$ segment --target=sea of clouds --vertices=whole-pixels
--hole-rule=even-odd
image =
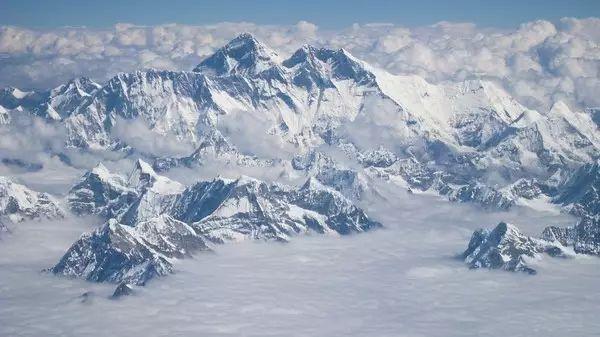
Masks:
[[[289,244],[249,242],[218,247],[214,253],[202,253],[176,264],[177,273],[151,282],[132,296],[116,300],[109,299],[115,286],[56,277],[40,271],[55,263],[81,232],[90,230],[98,219],[69,219],[58,222],[34,222],[19,224],[0,246],[0,335],[5,336],[310,336],[521,336],[589,336],[600,329],[600,324],[596,318],[600,305],[600,294],[596,291],[600,270],[600,259],[589,257],[565,260],[546,257],[533,263],[538,271],[536,276],[498,271],[470,270],[455,256],[463,251],[473,230],[479,227],[491,227],[501,220],[515,221],[526,234],[537,234],[545,225],[570,223],[572,219],[552,213],[515,209],[510,212],[486,212],[469,205],[451,204],[438,197],[414,195],[396,188],[381,186],[382,199],[362,205],[369,213],[386,225],[385,229],[347,237],[321,236],[297,237]]]
[[[377,24],[355,25],[341,30],[324,30],[311,23],[302,21],[290,26],[259,25],[250,23],[226,23],[196,26],[173,24],[154,26],[139,26],[128,24],[119,24],[107,29],[73,27],[45,30],[35,30],[10,26],[0,27],[0,86],[14,86],[26,88],[47,88],[55,86],[71,78],[84,75],[101,82],[119,72],[127,72],[147,67],[175,70],[190,70],[202,59],[241,32],[250,32],[286,57],[304,43],[333,48],[345,48],[358,57],[396,74],[417,74],[432,82],[457,81],[472,78],[485,78],[500,83],[523,103],[533,108],[544,110],[557,100],[562,100],[579,109],[600,106],[600,99],[596,93],[600,90],[600,18],[579,19],[565,18],[556,22],[538,21],[525,23],[515,29],[482,28],[470,23],[441,22],[430,26],[409,28],[391,24]]]
[[[177,264],[177,275],[153,281],[134,296],[117,301],[107,299],[115,287],[56,277],[40,272],[58,261],[72,242],[101,222],[95,218],[73,218],[52,222],[32,222],[16,225],[10,234],[0,237],[0,336],[78,336],[131,335],[164,336],[353,336],[474,336],[503,334],[514,336],[588,335],[600,329],[595,317],[600,308],[597,280],[600,276],[600,258],[581,257],[571,261],[547,258],[534,262],[540,274],[531,276],[495,271],[470,271],[455,256],[464,249],[474,228],[493,226],[503,219],[516,222],[527,234],[536,235],[546,226],[572,224],[574,220],[554,211],[538,212],[519,209],[495,214],[472,206],[449,203],[438,197],[414,195],[381,183],[377,187],[377,197],[363,200],[361,205],[387,228],[371,233],[342,238],[318,236],[294,239],[291,244],[249,243],[219,247],[215,254],[203,254]],[[88,76],[101,83],[117,73],[146,68],[188,70],[240,32],[250,32],[286,57],[304,43],[348,50],[361,59],[397,74],[417,74],[434,83],[484,77],[502,85],[525,105],[543,110],[559,99],[578,109],[600,106],[600,19],[564,19],[557,22],[535,21],[511,30],[481,28],[469,23],[441,23],[425,27],[408,28],[389,24],[355,25],[344,30],[325,30],[305,21],[292,26],[270,26],[247,23],[225,23],[204,26],[168,25],[148,27],[120,24],[109,29],[65,28],[41,31],[15,27],[0,27],[0,87],[50,88],[76,76]],[[10,127],[0,128],[0,157],[28,162],[41,169],[25,169],[15,164],[0,164],[0,175],[8,175],[33,188],[60,196],[87,170],[101,160],[112,170],[123,173],[131,169],[134,159],[110,152],[80,152],[63,148],[65,129],[50,126],[35,117],[20,116]],[[271,170],[206,165],[203,170],[175,169],[166,174],[187,184],[219,174],[230,178],[242,173],[271,181],[299,184],[302,177],[284,176],[290,167],[278,166]],[[268,138],[256,143],[242,144],[251,136],[243,132],[260,130],[260,122],[248,117],[222,120],[222,130],[243,152],[290,157],[290,149]],[[166,155],[187,155],[193,148],[173,139],[151,137],[145,125],[133,122],[113,131],[144,152]],[[350,125],[348,132],[366,140],[369,121],[359,120],[360,126]],[[394,130],[383,132],[380,125],[375,125],[380,139],[393,142]],[[66,151],[68,162],[54,154]]]

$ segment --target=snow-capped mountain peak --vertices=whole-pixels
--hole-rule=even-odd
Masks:
[[[299,85],[303,85],[302,80],[306,80],[305,77],[310,77],[322,87],[334,86],[330,83],[332,79],[341,81],[346,80],[350,80],[360,85],[374,85],[374,75],[368,70],[368,66],[353,56],[344,49],[332,50],[334,49],[320,48],[318,49],[310,45],[303,45],[289,58],[281,63],[282,65],[292,71],[295,80]]]
[[[142,285],[152,277],[163,276],[172,272],[172,259],[187,256],[195,251],[209,249],[204,242],[220,243],[249,239],[287,241],[293,236],[310,232],[348,234],[378,228],[382,225],[368,218],[366,214],[339,193],[316,183],[298,189],[290,186],[268,183],[243,175],[235,180],[216,178],[211,181],[199,182],[179,191],[168,191],[156,185],[177,184],[155,173],[147,163],[139,160],[129,178],[129,185],[153,185],[149,188],[133,190],[134,186],[128,186],[132,192],[116,190],[113,185],[97,183],[95,176],[100,170],[103,176],[110,175],[102,167],[85,175],[81,182],[74,186],[70,194],[70,203],[75,211],[80,210],[105,217],[106,224],[93,232],[85,234],[70,247],[65,256],[50,270],[57,274],[81,277],[94,281],[125,282]]]
[[[46,193],[34,191],[23,185],[14,182],[8,178],[0,176],[0,232],[7,227],[3,220],[7,219],[14,224],[29,219],[54,219],[63,217],[64,214],[58,203],[53,197]]]
[[[308,44],[304,44],[297,50],[287,59],[282,62],[283,65],[288,68],[293,68],[299,64],[306,63],[315,64],[317,56],[315,55],[318,53],[318,49]]]
[[[217,75],[237,74],[242,75],[256,75],[276,65],[279,60],[278,54],[256,39],[250,33],[243,33],[232,40],[213,54],[204,60],[193,70],[194,72],[209,73]]]
[[[285,61],[280,61],[277,54],[249,34],[242,34],[201,62],[194,72],[146,70],[116,75],[101,88],[83,77],[53,90],[55,97],[51,102],[74,102],[66,105],[48,103],[47,119],[57,119],[66,126],[68,147],[137,150],[136,140],[122,125],[130,122],[152,135],[168,137],[189,145],[189,152],[175,155],[159,155],[153,166],[160,171],[179,165],[206,164],[213,160],[240,166],[266,167],[288,161],[277,154],[248,146],[247,129],[260,134],[261,143],[282,143],[290,157],[309,153],[325,143],[337,147],[354,148],[347,154],[352,161],[378,148],[390,151],[374,170],[388,170],[385,174],[402,175],[402,181],[419,181],[419,189],[435,188],[446,195],[454,195],[448,191],[464,190],[454,199],[470,201],[469,191],[487,199],[500,200],[502,205],[513,205],[496,191],[522,178],[535,178],[542,181],[560,169],[568,170],[598,157],[598,129],[587,113],[575,113],[559,102],[550,111],[540,112],[524,107],[497,84],[482,80],[471,80],[454,83],[431,84],[419,76],[397,76],[371,66],[342,49],[335,50],[304,45]],[[359,172],[324,163],[314,170],[299,170],[338,190],[354,190],[356,195],[365,188]],[[497,189],[487,186],[488,171],[496,171],[509,183]],[[6,105],[1,117],[3,123],[10,123],[12,111]],[[413,179],[414,167],[427,179]],[[410,159],[417,162],[412,164],[399,160]]]
[[[185,187],[180,183],[160,175],[155,172],[151,165],[140,159],[138,159],[133,170],[128,177],[128,182],[129,186],[135,187],[139,192],[149,188],[155,193],[164,195],[180,193]]]
[[[87,96],[91,96],[95,91],[101,88],[99,84],[86,77],[79,77],[71,80],[65,84],[59,86],[51,90],[51,96],[63,95],[66,93],[75,93],[81,97]]]

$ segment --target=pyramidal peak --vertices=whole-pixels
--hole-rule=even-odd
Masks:
[[[242,33],[203,61],[193,70],[194,72],[211,73],[216,75],[239,74],[244,75],[251,74],[255,75],[272,67],[279,63],[279,57],[277,53],[259,41],[248,33]]]
[[[184,188],[183,185],[166,177],[157,174],[151,165],[140,159],[138,159],[135,164],[134,168],[128,178],[128,182],[129,186],[134,187],[139,190],[150,188],[155,192],[163,194],[173,194],[181,192]]]
[[[248,33],[243,33],[233,39],[213,54],[205,59],[193,69],[194,72],[217,76],[230,75],[254,76],[268,72],[274,72],[280,75],[289,71],[294,72],[298,70],[302,73],[308,71],[314,77],[331,77],[339,79],[354,79],[364,84],[372,81],[374,77],[366,64],[355,57],[343,48],[337,49],[319,48],[306,44],[301,47],[287,59],[282,60],[277,53]]]
[[[298,64],[302,64],[306,63],[314,65],[317,61],[317,55],[319,50],[311,45],[307,44],[304,44],[289,57],[288,59],[284,60],[282,64],[287,68],[292,68],[298,65]]]
[[[259,51],[267,49],[264,44],[259,41],[251,34],[246,32],[247,33],[242,33],[233,39],[227,44],[223,48],[231,52],[242,51],[246,51],[250,50]]]
[[[101,85],[95,82],[87,77],[78,77],[72,79],[65,84],[53,89],[52,92],[53,94],[57,94],[71,90],[76,91],[79,95],[84,96],[89,96],[91,92],[101,88]]]

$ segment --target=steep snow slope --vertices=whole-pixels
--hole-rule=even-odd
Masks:
[[[347,235],[378,228],[382,225],[368,218],[366,214],[338,192],[310,178],[300,189],[277,184],[269,184],[246,176],[233,180],[218,178],[211,181],[199,182],[186,188],[179,183],[159,175],[146,163],[139,160],[128,178],[111,173],[102,164],[85,174],[79,183],[74,186],[69,195],[69,203],[74,211],[80,214],[90,213],[103,216],[107,221],[103,226],[92,233],[85,234],[73,244],[63,257],[51,270],[55,274],[79,277],[94,281],[122,282],[142,285],[155,276],[163,276],[172,272],[172,259],[185,257],[197,250],[208,250],[207,243],[216,244],[249,239],[260,240],[289,241],[294,235],[312,233]]]
[[[186,224],[173,219],[166,214],[150,220],[141,222],[135,227],[123,225],[112,219],[92,233],[86,233],[72,245],[63,257],[50,271],[56,274],[74,277],[80,277],[90,281],[101,282],[122,282],[143,285],[153,277],[164,276],[172,272],[172,259],[188,256],[193,252],[200,250],[208,250],[203,238],[199,236]]]
[[[64,214],[56,200],[48,194],[34,191],[23,185],[15,183],[8,178],[0,176],[0,231],[6,228],[6,222],[16,223],[31,219],[54,219],[63,217]]]

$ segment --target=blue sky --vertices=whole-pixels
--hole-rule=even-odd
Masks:
[[[581,18],[585,17],[600,16],[600,0],[572,0],[568,1],[540,0],[526,0],[483,1],[467,0],[441,1],[427,0],[408,1],[400,0],[395,1],[375,0],[364,1],[354,0],[337,1],[317,0],[289,1],[262,0],[253,1],[233,0],[203,1],[181,0],[160,1],[120,0],[85,1],[63,0],[41,1],[37,0],[0,0],[0,25],[13,25],[36,28],[44,28],[68,26],[106,27],[121,22],[149,25],[168,23],[197,24],[206,24],[227,21],[247,21],[262,24],[291,24],[303,19],[312,22],[323,28],[337,28],[349,26],[353,23],[386,22],[409,26],[427,25],[444,20],[449,21],[474,22],[480,26],[513,27],[520,23],[537,19],[545,19],[553,21],[566,16]]]

